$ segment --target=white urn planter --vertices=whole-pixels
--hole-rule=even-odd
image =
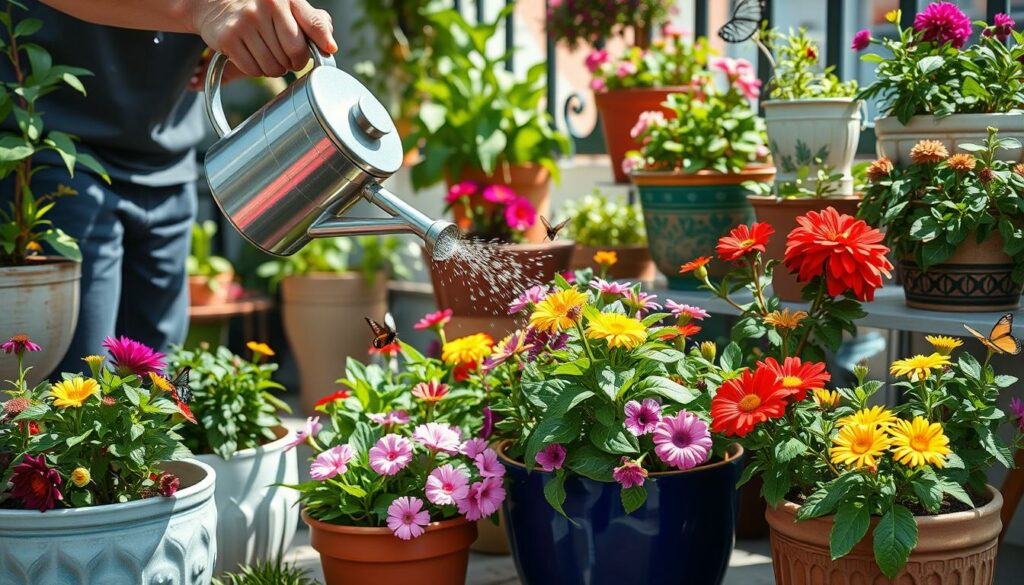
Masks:
[[[964,143],[983,144],[987,138],[987,127],[998,128],[1000,138],[1013,138],[1024,142],[1024,112],[1005,113],[955,114],[941,118],[929,115],[912,116],[905,125],[895,117],[883,117],[876,119],[875,126],[878,156],[887,156],[897,166],[905,167],[911,165],[910,150],[921,140],[935,140],[943,143],[951,154],[962,151],[957,147]],[[996,156],[1002,160],[1024,162],[1024,149],[1001,150]]]
[[[215,497],[218,517],[217,554],[216,574],[238,570],[239,565],[275,558],[290,547],[299,522],[298,491],[274,484],[295,484],[299,482],[296,449],[285,450],[295,433],[278,426],[274,431],[279,439],[262,446],[238,451],[227,461],[214,454],[197,455],[197,459],[216,470],[217,482]]]
[[[28,265],[0,267],[0,343],[13,335],[24,334],[43,348],[41,352],[27,352],[24,357],[25,365],[33,367],[28,376],[29,385],[33,386],[50,375],[65,355],[70,345],[79,315],[79,296],[81,269],[80,263],[63,259],[45,258],[31,261]],[[14,356],[0,354],[0,381],[17,379],[17,362]]]
[[[861,103],[851,98],[822,98],[818,99],[770,100],[763,102],[765,120],[770,150],[777,169],[776,182],[790,182],[795,180],[801,167],[810,166],[812,177],[818,168],[813,161],[819,157],[824,165],[832,167],[834,173],[842,173],[841,187],[837,195],[848,196],[853,194],[852,164],[856,153],[861,131]]]
[[[216,556],[217,509],[214,501],[215,471],[206,464],[192,460],[165,463],[164,469],[178,476],[182,487],[171,497],[155,497],[119,504],[46,511],[0,509],[0,582],[4,585],[97,585],[130,584],[157,585],[205,585],[211,583]]]

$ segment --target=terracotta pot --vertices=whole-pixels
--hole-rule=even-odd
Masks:
[[[831,167],[831,172],[842,174],[838,195],[853,196],[852,164],[856,153],[861,131],[861,102],[850,98],[821,98],[817,99],[768,100],[762,104],[772,158],[778,169],[777,182],[791,182],[796,180],[801,167],[811,167],[811,173],[807,180],[812,189],[818,184],[813,178],[820,167],[813,162],[820,158],[823,166]]]
[[[228,300],[234,278],[234,271],[229,271],[216,275],[213,280],[216,284],[214,289],[210,285],[210,278],[206,276],[188,276],[190,306],[204,306],[224,304]]]
[[[310,517],[303,511],[302,518],[310,527],[310,542],[312,547],[320,553],[325,582],[329,585],[382,585],[402,583],[421,585],[463,585],[466,578],[470,545],[477,537],[477,524],[461,518],[431,523],[420,537],[407,541],[399,540],[388,528],[354,527],[324,523]]]
[[[999,138],[1013,138],[1024,142],[1024,112],[1008,113],[989,113],[955,114],[942,118],[929,115],[912,116],[904,126],[896,117],[880,117],[875,120],[876,145],[879,156],[887,156],[898,166],[905,167],[911,165],[910,150],[922,139],[941,141],[951,154],[963,151],[957,146],[967,143],[983,145],[987,137],[987,127],[999,128]],[[998,152],[996,158],[1016,162],[1024,162],[1024,151],[1020,149],[1006,149]]]
[[[513,164],[505,165],[499,164],[493,175],[487,176],[483,171],[476,169],[464,169],[456,180],[448,177],[448,185],[464,181],[505,185],[519,195],[528,199],[540,215],[550,219],[550,192],[551,174],[544,166],[533,164]],[[546,230],[538,218],[534,225],[524,233],[528,243],[543,243],[546,238]],[[456,224],[464,231],[469,229],[471,222],[465,215],[464,210],[457,206],[453,210]]]
[[[1023,285],[1014,281],[1011,276],[1015,265],[1013,259],[1003,252],[1003,238],[995,231],[983,243],[977,244],[972,233],[957,248],[954,254],[943,263],[931,266],[926,273],[913,258],[902,258],[899,265],[907,305],[915,308],[946,312],[981,312],[1014,310],[1019,308]]]
[[[372,284],[368,284],[360,273],[335,274],[315,273],[307,275],[286,277],[281,283],[282,315],[285,333],[298,365],[300,381],[300,404],[304,413],[313,414],[316,400],[337,390],[336,380],[344,375],[348,355],[365,362],[371,340],[371,334],[365,322],[364,317],[382,318],[387,309],[387,276],[382,273],[377,274]]]
[[[23,334],[42,347],[42,351],[24,353],[24,365],[31,368],[27,377],[29,386],[34,386],[49,376],[64,357],[70,346],[79,315],[81,267],[80,263],[58,258],[33,258],[26,266],[0,266],[0,336],[3,342],[15,334]],[[0,354],[0,380],[17,380],[17,361],[14,355]]]
[[[797,225],[796,218],[811,211],[819,211],[832,207],[842,214],[855,216],[861,198],[856,196],[824,199],[779,199],[772,196],[758,196],[750,195],[746,197],[753,207],[757,221],[771,224],[776,232],[768,241],[766,257],[781,261],[774,269],[772,286],[774,293],[784,301],[802,301],[801,292],[803,284],[797,282],[796,275],[790,272],[781,262],[784,257],[787,236]]]
[[[656,268],[647,245],[641,244],[639,245],[613,246],[604,246],[596,247],[577,245],[574,251],[572,261],[572,269],[577,270],[587,268],[593,268],[596,274],[599,270],[599,266],[592,260],[595,253],[603,250],[616,252],[618,262],[608,270],[608,278],[635,280],[647,282],[652,281],[656,275]]]
[[[641,113],[648,111],[661,111],[668,117],[674,117],[674,113],[661,105],[670,93],[685,91],[684,87],[669,87],[665,88],[619,89],[594,94],[596,105],[600,115],[602,131],[613,171],[615,183],[630,183],[630,178],[622,169],[622,162],[627,152],[638,148],[637,144],[630,134]]]
[[[878,519],[873,518],[867,534],[848,555],[836,560],[831,559],[829,540],[834,519],[830,516],[797,522],[795,516],[798,506],[788,501],[765,513],[771,529],[771,542],[774,574],[777,585],[848,585],[898,583],[904,585],[991,585],[993,581],[999,533],[1001,528],[1000,515],[1002,496],[990,485],[987,490],[991,500],[982,507],[972,510],[935,516],[916,517],[919,540],[904,570],[891,581],[885,578],[875,562],[871,536]]]

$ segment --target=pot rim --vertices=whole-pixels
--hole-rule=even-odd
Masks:
[[[608,89],[599,92],[595,92],[595,96],[599,96],[617,93],[643,93],[647,92],[674,93],[683,92],[689,90],[688,86],[676,85],[668,85],[670,86],[624,88]]]
[[[343,280],[354,280],[362,278],[362,272],[353,270],[348,270],[344,272],[334,272],[318,271],[301,274],[294,274],[288,275],[282,278],[282,283],[287,280],[330,280],[334,281]],[[379,279],[383,276],[386,280],[390,278],[387,275],[387,271],[377,270],[375,280]]]
[[[914,516],[915,520],[919,525],[926,526],[934,523],[941,519],[966,520],[995,513],[1002,507],[1003,499],[1000,491],[990,484],[986,484],[986,490],[992,497],[982,506],[967,510],[942,514],[932,515]],[[774,509],[795,515],[800,506],[788,500],[784,500]],[[825,515],[814,519],[831,519],[835,515]],[[802,522],[809,522],[811,518]],[[878,518],[872,515],[872,519]]]
[[[863,100],[857,100],[853,97],[835,97],[831,98],[807,98],[785,99],[773,99],[762,101],[761,105],[765,107],[780,105],[824,104],[842,104],[863,103]]]
[[[354,535],[377,536],[394,534],[387,526],[380,527],[368,527],[350,526],[330,523],[318,520],[310,516],[304,507],[300,515],[303,521],[312,528],[327,532]],[[463,516],[450,519],[430,522],[425,528],[426,531],[437,531],[471,523]]]
[[[220,463],[229,463],[239,460],[253,458],[258,454],[262,454],[283,451],[287,442],[295,436],[295,432],[280,424],[270,428],[278,435],[278,438],[268,443],[262,444],[256,447],[252,447],[240,450],[234,452],[231,459],[226,460],[214,453],[207,453],[195,454],[195,459],[205,462],[206,459],[210,459]]]
[[[771,195],[759,195],[751,194],[747,195],[747,199],[752,203],[767,204],[773,203],[783,205],[810,202],[837,201],[863,201],[863,193],[856,193],[851,195],[834,195],[823,198],[804,197],[794,198],[782,198]]]
[[[901,123],[897,116],[876,116],[874,123],[876,127],[880,125],[885,126],[890,126],[894,129],[898,127],[902,127],[907,128],[915,125],[915,121],[919,124],[930,122],[932,127],[936,127],[945,124],[951,124],[950,120],[980,120],[993,117],[998,118],[1011,118],[1016,117],[1024,119],[1024,110],[1017,111],[982,113],[956,113],[943,117],[938,117],[932,114],[922,114],[911,116],[907,124]]]
[[[708,470],[727,465],[733,462],[744,455],[744,450],[741,444],[737,442],[732,442],[727,448],[726,455],[722,460],[685,470],[678,470],[662,472],[649,472],[648,477],[661,477],[676,476],[694,472],[698,472]],[[498,443],[496,451],[500,459],[513,466],[526,470],[530,473],[537,473],[553,475],[555,472],[549,472],[538,469],[528,470],[524,463],[512,459],[505,454],[505,449],[512,440],[506,439]]]
[[[538,243],[509,243],[487,244],[489,245],[517,252],[524,252],[543,251],[570,247],[575,248],[578,244],[573,240],[559,239],[554,241],[546,241]],[[432,263],[442,264],[446,261],[432,261]],[[421,250],[425,253],[425,247],[421,244]]]
[[[30,263],[23,265],[0,265],[0,281],[0,288],[21,288],[26,286],[54,284],[77,281],[81,280],[81,263],[73,260],[57,256],[30,257]]]

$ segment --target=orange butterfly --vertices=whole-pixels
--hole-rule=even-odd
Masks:
[[[1022,347],[1021,341],[1012,335],[1013,319],[1013,314],[1009,313],[999,319],[987,337],[973,328],[965,324],[964,327],[992,352],[999,354],[1003,354],[1016,355],[1021,353]]]

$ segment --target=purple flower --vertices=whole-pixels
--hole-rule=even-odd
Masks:
[[[465,472],[449,464],[445,464],[434,469],[426,480],[425,491],[426,497],[430,502],[440,506],[454,504],[468,495],[468,477]]]
[[[319,416],[315,417],[308,417],[304,428],[296,432],[295,437],[288,444],[285,448],[285,450],[289,450],[306,442],[311,437],[313,437],[321,430],[322,426],[319,421]]]
[[[1011,418],[1017,420],[1018,426],[1023,433],[1024,431],[1024,401],[1017,397],[1013,397],[1010,402]]]
[[[954,48],[961,48],[971,35],[971,21],[956,5],[946,2],[937,2],[928,5],[925,9],[916,15],[913,25],[914,30],[921,33],[923,40],[940,44],[950,43]]]
[[[530,346],[525,343],[526,336],[526,332],[520,329],[513,332],[498,344],[493,350],[492,354],[485,359],[482,365],[482,369],[486,373],[502,364],[515,355],[522,353],[530,349]]]
[[[310,469],[310,476],[316,480],[325,480],[347,472],[347,464],[355,457],[355,453],[351,446],[343,444],[331,448],[320,453],[312,463]]]
[[[28,336],[24,334],[18,334],[13,336],[7,341],[0,345],[0,350],[7,354],[13,354],[21,355],[25,352],[36,352],[41,351],[41,347],[30,340]]]
[[[498,460],[496,452],[492,449],[488,448],[474,456],[474,461],[481,477],[493,477],[500,478],[504,476],[505,472],[505,468]]]
[[[396,474],[411,462],[413,454],[413,446],[409,440],[396,434],[386,434],[368,451],[369,463],[372,469],[382,475],[391,476]]]
[[[1004,13],[997,13],[994,18],[992,26],[983,30],[982,35],[990,37],[994,35],[1002,42],[1005,42],[1011,34],[1016,23],[1010,16]]]
[[[549,290],[546,285],[536,285],[522,292],[510,305],[508,311],[508,315],[515,315],[535,304],[541,302],[547,295]]]
[[[545,447],[536,454],[535,457],[537,463],[543,471],[551,472],[562,467],[566,457],[566,451],[564,447],[558,444],[552,444]]]
[[[661,406],[655,399],[647,398],[641,403],[635,400],[628,401],[624,406],[625,420],[626,429],[636,436],[642,436],[654,432],[658,425],[661,415]]]
[[[124,336],[118,338],[108,337],[103,341],[103,347],[107,349],[111,355],[113,364],[121,376],[133,374],[141,377],[153,373],[160,374],[165,366],[164,355],[141,343]]]
[[[649,473],[641,466],[641,464],[623,455],[620,461],[620,466],[613,469],[613,479],[626,489],[636,486],[642,486]]]
[[[868,29],[864,29],[857,32],[854,36],[851,45],[851,49],[855,51],[861,51],[867,48],[870,44],[871,38],[871,34]]]
[[[480,435],[484,440],[490,437],[494,430],[494,425],[496,421],[496,416],[492,410],[488,406],[482,407],[483,423],[480,431]]]
[[[658,424],[654,434],[655,452],[663,462],[683,470],[692,468],[704,463],[707,459],[712,446],[712,442],[707,424],[694,414],[686,411],[681,411],[674,417],[666,416]]]
[[[627,294],[633,285],[632,283],[624,282],[606,281],[600,278],[596,278],[591,282],[590,286],[600,294],[615,295],[623,295]]]
[[[527,355],[528,359],[534,359],[543,353],[562,350],[566,345],[568,340],[568,333],[552,333],[544,331],[539,332],[530,327],[527,331],[526,343],[530,348]]]
[[[670,299],[665,302],[665,308],[671,311],[673,315],[679,318],[686,316],[691,320],[702,320],[710,316],[708,312],[698,307],[692,306],[685,304],[679,304]]]
[[[625,296],[625,302],[628,307],[635,311],[638,318],[645,316],[648,312],[660,310],[662,306],[655,302],[657,296],[652,294],[645,293],[638,290],[630,290]]]

